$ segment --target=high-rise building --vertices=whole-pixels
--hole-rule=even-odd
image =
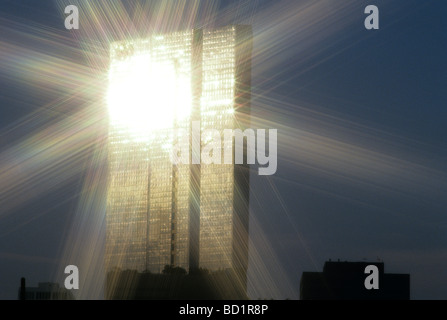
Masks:
[[[248,164],[203,163],[199,157],[207,148],[213,134],[222,137],[224,129],[244,129],[249,125],[250,105],[252,36],[250,26],[229,26],[220,29],[208,30],[197,29],[160,35],[154,35],[147,38],[112,43],[107,102],[109,113],[109,180],[107,202],[106,268],[111,271],[114,267],[161,274],[165,266],[169,265],[186,269],[205,268],[211,271],[231,269],[238,274],[238,279],[245,285],[248,260],[248,213],[249,179]],[[244,143],[243,153],[246,160],[247,149]],[[173,161],[176,156],[184,160]]]

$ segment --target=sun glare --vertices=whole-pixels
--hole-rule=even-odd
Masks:
[[[131,55],[125,59],[112,61],[109,73],[109,84],[107,96],[107,102],[111,124],[125,129],[137,137],[147,136],[157,130],[173,127],[175,119],[179,121],[189,116],[191,108],[191,85],[189,75],[182,74],[176,69],[174,61],[156,62],[152,61],[149,53]]]

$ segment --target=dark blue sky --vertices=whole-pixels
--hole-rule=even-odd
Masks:
[[[254,33],[252,122],[254,127],[278,128],[278,172],[271,177],[252,175],[251,196],[249,292],[253,298],[298,298],[300,276],[303,271],[320,271],[327,259],[385,261],[385,272],[410,273],[412,299],[447,299],[447,108],[447,76],[446,3],[440,0],[352,1],[328,0],[324,1],[246,1],[216,2],[215,6],[199,3],[196,25],[252,24]],[[94,213],[81,213],[87,194],[92,194],[85,187],[95,169],[91,165],[103,125],[101,114],[89,117],[88,107],[98,99],[88,88],[97,83],[89,74],[89,67],[97,71],[104,67],[97,56],[108,46],[105,34],[115,34],[120,27],[104,18],[94,22],[92,12],[81,18],[81,31],[65,31],[61,6],[71,1],[4,1],[0,5],[0,204],[0,299],[15,299],[20,277],[25,276],[31,285],[61,277],[61,262],[73,240],[73,225],[87,226]],[[369,4],[378,5],[380,12],[380,30],[365,31],[363,9]],[[135,14],[145,1],[129,1],[126,6],[130,15]]]

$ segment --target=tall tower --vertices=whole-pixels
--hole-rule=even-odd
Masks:
[[[246,129],[250,124],[250,106],[252,34],[250,26],[229,26],[213,30],[198,29],[153,36],[149,38],[112,43],[107,102],[109,113],[109,179],[107,205],[106,269],[110,270],[114,267],[160,273],[167,264],[189,269],[205,268],[211,271],[233,269],[244,287],[248,262],[248,225],[249,169],[247,164],[201,163],[199,151],[207,150],[207,143],[216,137],[208,137],[209,129],[222,138],[224,129]],[[171,160],[176,149],[188,150],[187,160],[177,164]],[[244,144],[244,160],[246,160],[246,144]]]

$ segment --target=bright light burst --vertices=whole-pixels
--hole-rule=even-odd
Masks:
[[[400,139],[391,133],[351,121],[350,118],[334,117],[330,110],[331,96],[322,91],[313,105],[273,91],[275,87],[290,88],[287,93],[298,90],[288,78],[292,69],[295,77],[317,69],[321,63],[347,48],[342,43],[326,41],[335,36],[345,40],[348,31],[358,27],[359,4],[355,1],[282,1],[266,3],[256,9],[256,1],[241,1],[225,8],[217,15],[218,1],[102,1],[55,0],[62,18],[66,5],[77,5],[81,11],[81,29],[71,33],[0,13],[2,29],[0,60],[3,80],[23,87],[22,101],[15,101],[13,106],[27,106],[29,101],[25,98],[35,90],[32,113],[12,123],[1,131],[3,147],[0,153],[0,197],[2,204],[0,224],[5,226],[10,216],[21,223],[17,229],[46,215],[46,211],[34,212],[32,216],[17,215],[23,207],[48,194],[56,195],[74,177],[84,176],[82,193],[61,250],[60,266],[53,268],[59,277],[67,264],[76,264],[82,271],[78,298],[102,298],[104,229],[104,183],[106,175],[106,131],[102,106],[96,101],[103,93],[104,81],[101,74],[108,66],[107,52],[109,43],[135,34],[182,29],[217,22],[221,24],[250,23],[255,31],[253,65],[253,105],[251,118],[254,127],[276,128],[283,133],[279,146],[281,162],[295,169],[287,171],[288,177],[272,177],[270,186],[255,175],[252,184],[251,205],[254,213],[250,221],[250,249],[249,290],[252,298],[294,298],[298,296],[294,280],[308,260],[316,261],[315,270],[324,259],[317,244],[324,244],[323,239],[311,238],[303,251],[296,243],[298,237],[305,239],[304,226],[294,222],[296,218],[275,190],[276,186],[314,189],[315,194],[325,192],[337,199],[362,200],[339,190],[331,191],[332,182],[344,183],[367,193],[385,194],[398,192],[410,199],[423,199],[428,203],[437,203],[446,187],[445,173],[435,162],[436,158],[421,152],[417,141]],[[181,90],[189,92],[188,77],[175,74],[173,65],[155,64],[141,56],[133,56],[127,61],[116,62],[110,76],[107,98],[110,118],[136,130],[145,132],[173,122],[174,99],[180,101],[178,113],[189,112]],[[327,188],[316,184],[307,186],[292,179],[299,172],[310,172],[329,181]],[[417,219],[406,216],[401,221],[414,228],[423,224],[437,233],[439,224],[427,214]],[[288,264],[278,258],[282,253],[274,251],[283,245],[296,253],[292,257],[302,254],[302,259]],[[269,200],[279,208],[271,221],[270,235],[262,231],[262,218],[272,214],[266,204]],[[285,229],[275,229],[275,221],[282,220],[295,227],[283,243],[276,240],[276,234],[287,234]],[[315,211],[298,211],[304,222],[310,220]],[[120,77],[117,71],[126,67],[133,76]],[[417,252],[408,251],[414,263]],[[34,264],[39,263],[38,258],[28,257]],[[171,89],[179,84],[174,97]],[[419,151],[410,153],[408,145]],[[386,141],[395,141],[392,149]],[[6,88],[2,93],[4,97],[9,95]],[[29,45],[40,43],[43,48]],[[1,257],[4,262],[6,253],[2,252]],[[4,106],[11,102],[5,98]],[[324,229],[324,234],[334,232]]]
[[[124,128],[136,136],[146,136],[154,130],[173,127],[175,119],[182,120],[190,114],[191,108],[191,84],[188,76],[180,74],[173,63],[151,61],[151,53],[138,53],[121,60],[114,60],[109,71],[109,84],[107,96],[107,101],[111,125]]]

